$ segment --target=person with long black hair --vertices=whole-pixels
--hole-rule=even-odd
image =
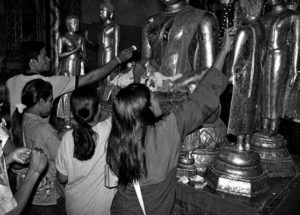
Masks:
[[[71,110],[76,123],[75,127],[64,135],[60,145],[56,159],[56,166],[58,179],[62,184],[66,184],[65,188],[66,194],[66,206],[67,214],[81,214],[96,215],[100,214],[105,215],[109,214],[110,206],[116,191],[114,188],[110,189],[105,186],[105,174],[106,144],[111,128],[111,118],[100,122],[101,112],[101,108],[99,96],[96,89],[88,86],[76,89],[71,96]]]
[[[154,94],[145,85],[134,83],[119,91],[114,100],[112,110],[112,129],[108,141],[107,156],[106,160],[108,165],[118,177],[118,190],[112,204],[111,210],[111,214],[141,214],[145,213],[153,215],[170,214],[174,214],[175,186],[175,180],[176,168],[179,156],[180,150],[184,137],[203,124],[203,122],[217,110],[220,104],[219,97],[226,88],[228,81],[221,71],[222,70],[225,58],[231,47],[231,41],[227,31],[223,45],[213,65],[207,72],[204,78],[187,100],[166,116],[162,116],[158,101]],[[141,201],[139,202],[137,197],[138,191],[133,186],[137,181],[140,186],[145,212],[143,212]]]

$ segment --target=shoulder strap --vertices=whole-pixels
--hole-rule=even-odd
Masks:
[[[141,207],[144,215],[146,215],[144,204],[144,203],[142,195],[140,186],[139,181],[134,181],[133,184],[135,191],[139,201]]]

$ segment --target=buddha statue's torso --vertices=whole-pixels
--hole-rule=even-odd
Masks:
[[[290,10],[286,10],[279,13],[272,13],[265,15],[262,19],[262,23],[264,24],[266,33],[266,42],[264,50],[263,62],[262,85],[262,117],[268,119],[277,119],[283,117],[289,107],[287,106],[290,92],[290,90],[293,86],[292,81],[293,77],[299,70],[299,30],[300,24],[299,26],[300,15]]]
[[[100,48],[101,56],[101,65],[103,65],[107,63],[113,59],[118,54],[119,38],[119,32],[120,30],[118,25],[113,23],[111,23],[109,24],[104,26],[104,27],[101,33],[101,39],[100,37],[101,44]]]
[[[209,12],[197,9],[190,6],[186,6],[178,12],[174,13],[162,13],[149,18],[143,30],[143,43],[142,58],[147,59],[152,61],[153,66],[157,68],[159,72],[166,76],[173,76],[179,73],[183,74],[200,69],[201,67],[206,68],[211,66],[217,50],[217,43],[218,25],[215,16]]]

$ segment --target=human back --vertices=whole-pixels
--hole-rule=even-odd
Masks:
[[[105,172],[107,139],[111,128],[111,119],[99,122],[101,115],[101,107],[99,101],[99,97],[96,90],[90,87],[83,87],[75,90],[71,97],[71,105],[72,113],[76,122],[74,129],[70,130],[63,136],[56,160],[56,168],[58,172],[60,182],[66,184],[65,190],[66,192],[66,206],[68,214],[109,214],[110,205],[117,189],[105,187]]]

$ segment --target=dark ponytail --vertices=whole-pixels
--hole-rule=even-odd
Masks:
[[[77,124],[73,130],[74,146],[74,152],[73,156],[79,160],[89,160],[93,156],[95,151],[97,134],[93,131],[89,123],[93,122],[94,119],[99,109],[99,97],[97,93],[96,89],[89,86],[85,86],[76,89],[71,96],[71,108],[73,116]]]
[[[23,141],[22,126],[23,113],[19,113],[17,108],[13,113],[11,122],[12,130],[12,138],[14,143],[16,147],[23,147],[24,145]]]

